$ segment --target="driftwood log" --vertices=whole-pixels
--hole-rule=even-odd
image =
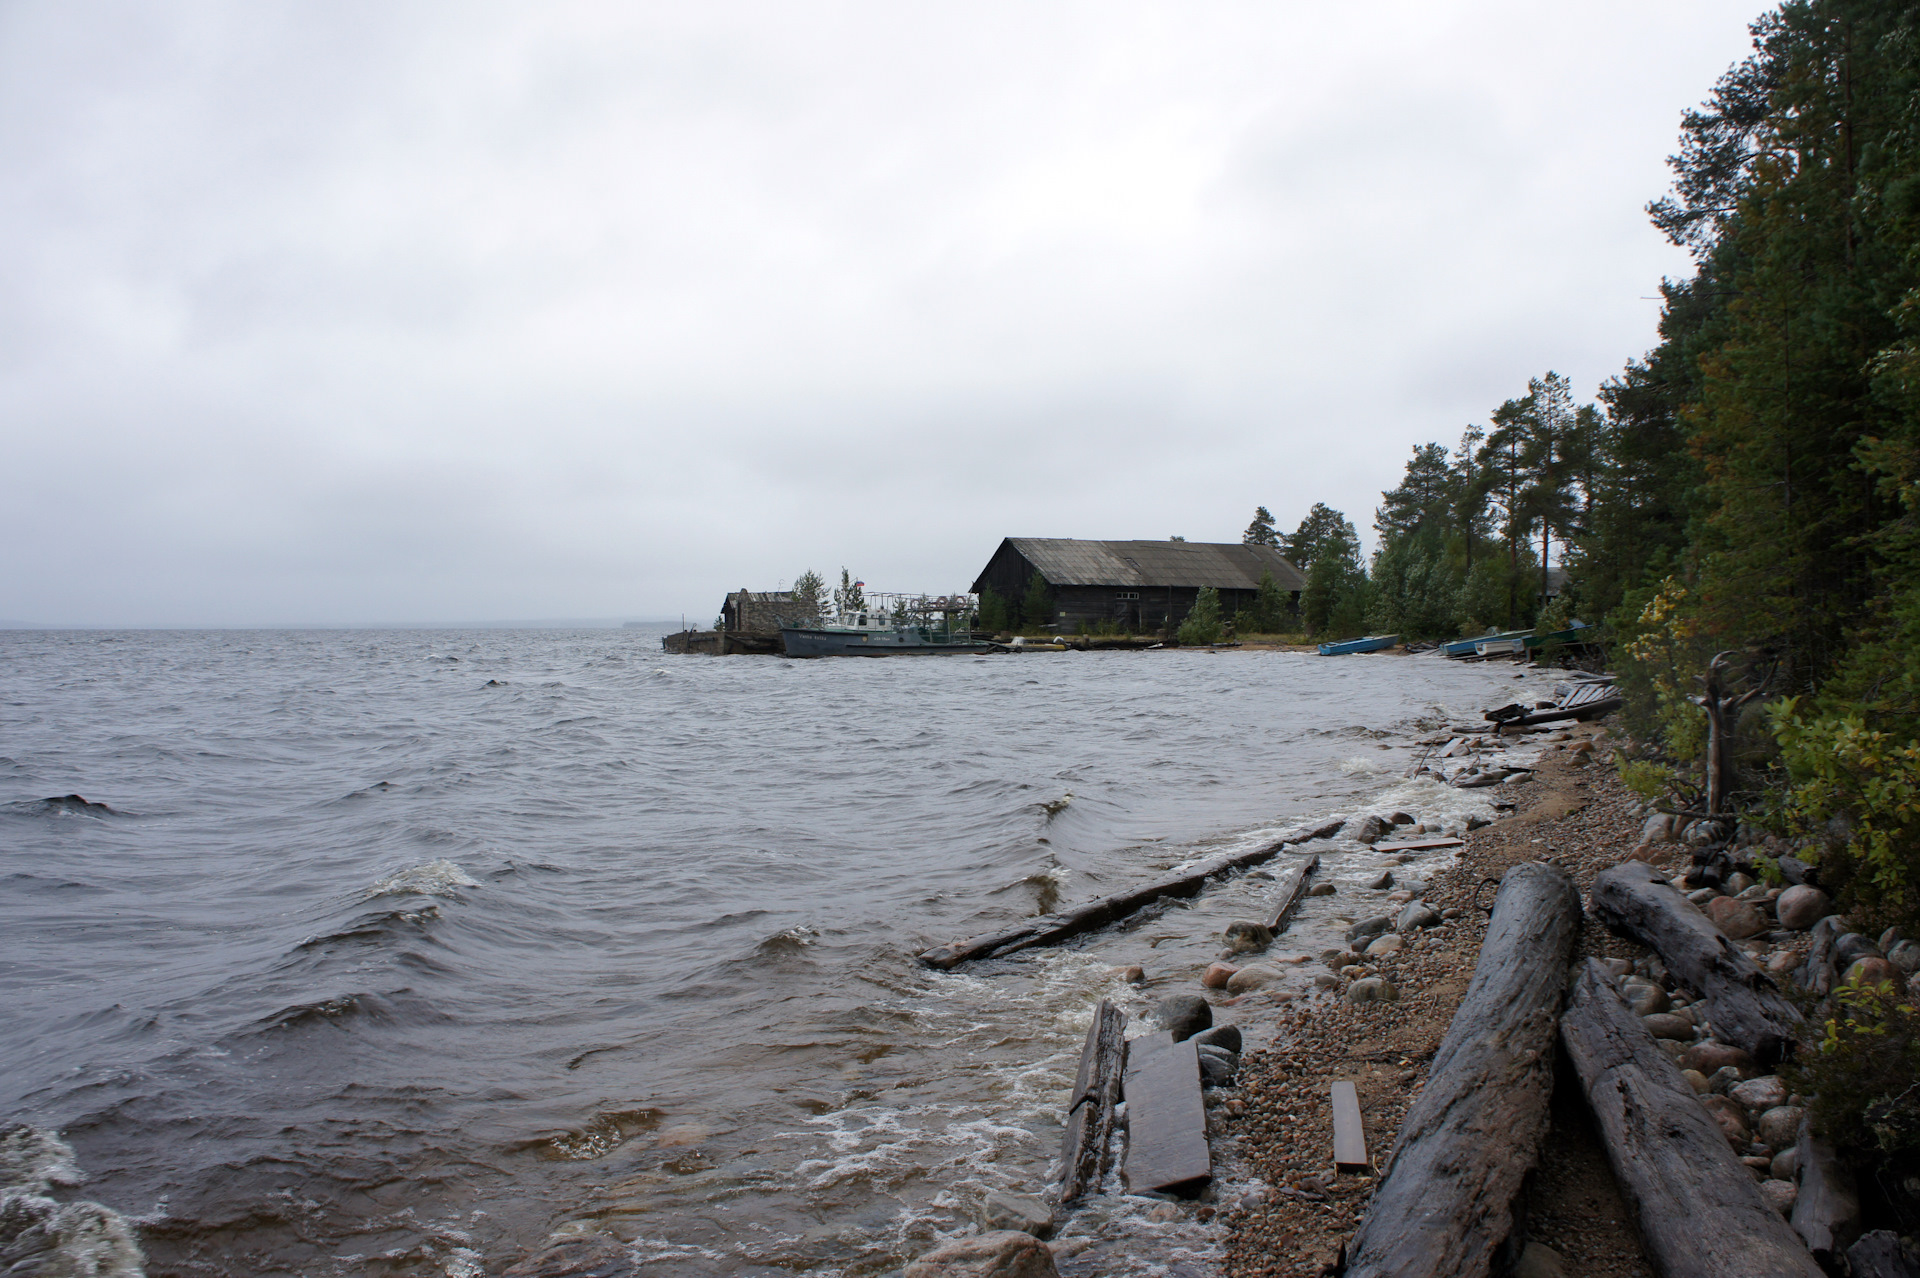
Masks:
[[[1598,874],[1592,894],[1592,909],[1612,931],[1629,935],[1654,949],[1674,977],[1705,999],[1715,1038],[1746,1050],[1762,1067],[1776,1064],[1790,1051],[1800,1014],[1765,971],[1650,866],[1643,862],[1625,862]]]
[[[1851,1278],[1920,1278],[1920,1250],[1907,1245],[1892,1230],[1878,1230],[1864,1235],[1847,1250],[1846,1256]]]
[[[1275,899],[1275,906],[1268,929],[1277,936],[1284,928],[1289,916],[1304,894],[1308,878],[1318,867],[1320,859],[1318,854],[1310,854],[1306,859],[1290,868],[1281,876]]]
[[[947,970],[969,960],[997,957],[1031,947],[1056,944],[1118,921],[1163,898],[1194,897],[1212,877],[1272,860],[1287,846],[1329,836],[1346,824],[1340,819],[1317,826],[1298,829],[1269,844],[1247,852],[1212,858],[1184,872],[1092,902],[1049,915],[1029,919],[1011,928],[929,949],[916,956],[922,965]]]
[[[1561,1029],[1562,1039],[1599,1125],[1618,1186],[1636,1212],[1647,1256],[1664,1278],[1821,1278],[1822,1270],[1784,1219],[1762,1199],[1751,1172],[1738,1161],[1722,1130],[1637,1015],[1632,1014],[1600,961],[1589,959],[1576,979]]]
[[[1099,1004],[1085,1042],[1074,1089],[1071,1096],[1062,1151],[1061,1204],[1068,1205],[1087,1194],[1097,1192],[1111,1164],[1111,1149],[1117,1106],[1121,1098],[1127,1051],[1125,1035],[1127,1015],[1103,999]]]
[[[1861,1207],[1855,1179],[1829,1143],[1814,1136],[1808,1122],[1803,1118],[1798,1138],[1799,1192],[1791,1215],[1792,1225],[1813,1255],[1831,1270],[1839,1271],[1839,1264],[1847,1249],[1862,1235]]]
[[[1348,1253],[1347,1278],[1426,1275],[1486,1275],[1500,1262],[1515,1232],[1515,1207],[1548,1128],[1556,1029],[1569,961],[1582,916],[1577,890],[1565,872],[1544,863],[1525,863],[1508,871],[1500,887],[1472,981],[1432,1063],[1428,1082],[1405,1120],[1382,1183]]]

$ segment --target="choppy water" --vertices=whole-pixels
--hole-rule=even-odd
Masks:
[[[662,656],[656,633],[633,631],[0,633],[0,1118],[63,1134],[92,1180],[74,1192],[134,1219],[153,1274],[476,1274],[496,1272],[556,1232],[611,1232],[663,1274],[880,1274],[966,1222],[983,1189],[1039,1190],[1058,1143],[1060,1108],[1095,1000],[1144,997],[1114,981],[1112,965],[1139,962],[1186,990],[1225,921],[1251,913],[1260,884],[1249,879],[1087,943],[942,975],[914,967],[916,950],[1099,893],[1311,817],[1385,799],[1431,812],[1469,810],[1485,798],[1401,780],[1407,735],[1514,694],[1511,670],[1417,659],[1181,652],[812,661]],[[1205,1267],[1206,1239],[1181,1243]]]

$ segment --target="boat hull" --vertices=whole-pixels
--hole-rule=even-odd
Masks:
[[[1342,655],[1378,651],[1391,648],[1399,642],[1399,635],[1387,635],[1370,637],[1335,643],[1320,644],[1318,649],[1320,655]]]
[[[991,644],[970,640],[933,641],[912,628],[889,631],[848,632],[807,628],[783,628],[781,632],[787,657],[948,655],[957,654],[984,654],[993,650]]]

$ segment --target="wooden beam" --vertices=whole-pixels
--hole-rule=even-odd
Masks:
[[[1366,1218],[1349,1246],[1346,1278],[1426,1278],[1431,1275],[1487,1274],[1500,1260],[1514,1232],[1518,1202],[1547,1133],[1558,1013],[1581,917],[1577,890],[1568,874],[1544,862],[1513,866],[1501,883],[1471,984],[1431,1064],[1428,1081],[1408,1114]]]
[[[1778,1063],[1790,1050],[1801,1015],[1764,970],[1647,863],[1630,861],[1610,868],[1596,877],[1591,899],[1594,912],[1611,930],[1633,937],[1657,951],[1672,976],[1704,999],[1715,1037],[1746,1050],[1763,1068]]]
[[[1308,878],[1317,869],[1320,859],[1318,854],[1310,854],[1306,859],[1287,870],[1281,877],[1275,897],[1275,906],[1268,929],[1277,936],[1284,928],[1288,917],[1303,896]]]
[[[1354,1082],[1342,1080],[1331,1084],[1331,1101],[1334,1132],[1334,1166],[1336,1173],[1347,1172],[1370,1174],[1372,1169],[1366,1146],[1362,1116]]]
[[[1211,1179],[1211,1163],[1196,1046],[1190,1039],[1174,1042],[1169,1031],[1161,1031],[1128,1043],[1124,1089],[1127,1108],[1128,1141],[1124,1167],[1127,1186],[1131,1191],[1193,1192]]]
[[[1373,847],[1375,852],[1393,852],[1437,849],[1464,846],[1466,840],[1456,837],[1434,837],[1402,841],[1375,843]]]
[[[1085,1042],[1076,1081],[1069,1101],[1068,1116],[1062,1151],[1061,1205],[1068,1205],[1087,1194],[1097,1192],[1110,1166],[1111,1140],[1122,1093],[1127,1052],[1125,1033],[1128,1016],[1104,999],[1099,1004]]]
[[[1026,920],[1014,927],[929,949],[916,956],[921,965],[947,970],[969,960],[997,957],[1027,948],[1058,943],[1115,922],[1164,897],[1194,897],[1211,877],[1265,862],[1278,855],[1285,846],[1325,837],[1338,830],[1345,822],[1338,819],[1315,827],[1302,827],[1269,844],[1250,851],[1213,858],[1184,872],[1099,900],[1046,916]]]
[[[1763,1200],[1751,1173],[1738,1161],[1723,1132],[1637,1015],[1631,1013],[1601,962],[1589,958],[1578,975],[1561,1029],[1562,1039],[1602,1133],[1617,1184],[1637,1215],[1647,1256],[1665,1278],[1820,1278],[1822,1270],[1783,1218]]]

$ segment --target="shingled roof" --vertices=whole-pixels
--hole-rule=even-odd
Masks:
[[[1092,586],[1130,588],[1176,588],[1257,589],[1263,574],[1270,572],[1281,591],[1300,591],[1305,585],[1302,575],[1277,547],[1230,543],[1202,543],[1171,541],[1101,541],[1053,538],[1007,538],[1008,543],[1052,586]]]

